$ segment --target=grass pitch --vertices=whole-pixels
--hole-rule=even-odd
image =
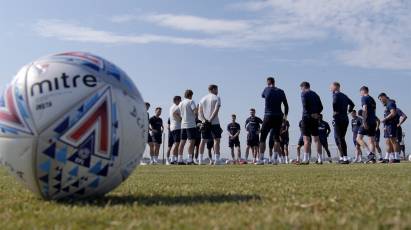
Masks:
[[[73,202],[44,201],[35,197],[16,183],[2,168],[0,172],[0,229],[160,229],[276,229],[280,228],[331,229],[383,229],[387,228],[402,229],[411,229],[411,163],[389,165],[378,164],[374,165],[338,165],[334,164],[301,166],[290,165],[272,166],[149,166],[139,167],[133,175],[120,187],[103,198]]]

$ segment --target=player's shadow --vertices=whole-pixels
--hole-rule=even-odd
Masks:
[[[208,203],[208,204],[231,203],[241,203],[251,201],[261,200],[260,196],[256,195],[245,195],[235,194],[231,195],[219,194],[213,195],[183,195],[179,196],[157,195],[148,196],[144,195],[128,195],[124,196],[116,195],[109,195],[97,198],[91,199],[84,199],[76,200],[70,199],[60,200],[56,202],[66,204],[72,205],[105,207],[110,206],[121,205],[132,206],[130,205],[147,206],[161,206],[190,205],[203,204]]]

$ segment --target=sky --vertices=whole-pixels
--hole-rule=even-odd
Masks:
[[[290,106],[290,145],[296,144],[299,136],[298,122],[301,118],[300,81],[310,81],[313,90],[319,94],[325,106],[324,116],[331,124],[332,96],[329,90],[330,82],[339,81],[344,92],[354,100],[358,110],[360,102],[359,89],[362,85],[368,85],[375,100],[380,92],[386,92],[406,114],[411,114],[410,88],[411,74],[411,2],[400,0],[294,0],[236,1],[220,0],[196,1],[170,0],[166,1],[148,0],[103,1],[91,0],[53,1],[46,0],[32,1],[2,1],[0,11],[0,50],[4,53],[0,57],[0,85],[4,87],[23,65],[49,54],[65,51],[86,51],[108,59],[128,73],[146,100],[152,104],[152,108],[159,106],[164,108],[163,121],[167,119],[173,95],[182,95],[185,89],[193,89],[196,103],[205,95],[209,84],[219,84],[222,103],[220,118],[224,130],[230,120],[231,113],[237,114],[239,123],[243,126],[251,107],[256,108],[258,116],[263,117],[264,102],[261,96],[267,76],[275,76],[278,87],[285,90]],[[222,140],[222,153],[227,156],[227,131]],[[410,133],[411,126],[408,121],[404,126],[406,134]],[[379,117],[383,115],[383,108],[377,100]],[[245,136],[244,129],[241,136],[244,152]],[[351,143],[351,132],[346,139]],[[406,145],[411,144],[408,138]]]

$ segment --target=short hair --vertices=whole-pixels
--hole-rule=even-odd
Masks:
[[[236,114],[233,114],[230,116],[235,117],[236,117]]]
[[[306,81],[303,81],[300,85],[300,87],[305,87],[303,88],[309,89],[310,87],[310,83]]]
[[[270,84],[274,84],[275,83],[275,79],[272,77],[268,77],[267,80]]]
[[[360,89],[360,91],[364,91],[368,93],[369,92],[369,88],[366,86],[362,86]]]
[[[340,88],[340,83],[338,82],[333,82],[332,84],[337,87]]]
[[[379,94],[378,98],[385,97],[389,98],[388,97],[387,94],[383,92]]]
[[[173,98],[173,102],[181,101],[181,96],[174,96]]]
[[[191,89],[187,89],[184,94],[185,99],[186,98],[189,98],[193,96],[193,91]]]
[[[353,113],[354,113],[358,112],[355,110],[350,111]]]
[[[255,108],[252,108],[249,110],[255,112],[256,111]]]
[[[145,102],[145,105],[149,107],[151,106],[149,102]]]
[[[156,107],[155,111],[159,110],[163,110],[162,109],[161,107]]]
[[[212,84],[208,86],[208,90],[210,91],[214,90],[218,88],[218,86],[214,84]]]

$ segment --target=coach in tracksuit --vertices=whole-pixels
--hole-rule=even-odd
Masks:
[[[340,153],[340,158],[342,158],[339,163],[348,164],[349,162],[347,155],[347,146],[345,138],[349,124],[348,112],[350,114],[353,110],[355,105],[350,98],[340,91],[340,84],[337,82],[333,82],[330,88],[333,93],[333,120],[335,139],[337,145]]]

